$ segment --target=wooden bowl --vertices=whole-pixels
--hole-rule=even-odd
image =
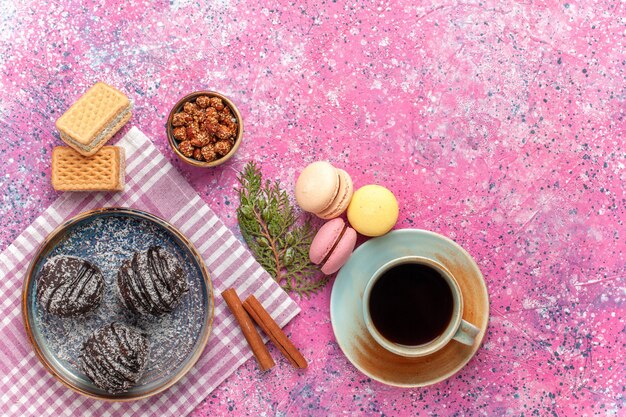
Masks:
[[[242,141],[243,135],[243,120],[239,111],[233,102],[227,97],[220,93],[212,91],[197,91],[189,94],[180,99],[173,107],[168,116],[166,127],[168,142],[171,148],[180,159],[189,164],[198,167],[205,168],[214,167],[222,164],[231,158],[237,151]],[[178,147],[178,141],[174,138],[173,133],[172,119],[175,114],[181,111],[185,103],[190,102],[194,102],[200,96],[217,97],[221,99],[230,109],[237,121],[237,133],[236,133],[233,146],[227,154],[211,162],[201,161],[186,156],[182,154]]]

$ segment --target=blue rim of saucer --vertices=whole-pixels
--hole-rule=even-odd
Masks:
[[[417,229],[399,229],[369,240],[357,248],[339,272],[333,285],[330,302],[331,323],[337,343],[350,362],[362,373],[382,383],[393,386],[411,388],[428,386],[449,378],[461,370],[472,358],[479,349],[485,334],[489,318],[489,300],[485,281],[476,263],[466,250],[450,239],[434,232]],[[424,357],[408,358],[397,355],[386,350],[374,340],[366,328],[362,311],[363,292],[370,277],[382,266],[393,259],[407,256],[419,256],[431,259],[445,266],[455,277],[464,295],[464,308],[463,317],[481,329],[473,346],[464,346],[452,341],[439,351]]]

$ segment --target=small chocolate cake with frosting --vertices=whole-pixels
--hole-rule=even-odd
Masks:
[[[37,290],[36,295],[39,303],[45,312],[62,317],[71,317],[81,315],[96,309],[102,301],[105,284],[101,271],[95,266],[86,260],[80,258],[65,256],[56,256],[47,261],[40,272],[37,279]]]
[[[159,246],[152,246],[145,252],[135,253],[133,257],[122,264],[117,276],[117,284],[121,300],[126,307],[135,313],[144,314],[160,315],[171,312],[178,304],[183,296],[189,289],[186,275],[182,266],[175,256]]]
[[[146,335],[138,329],[120,323],[114,322],[103,327],[94,332],[84,343],[80,355],[82,371],[91,379],[96,386],[110,393],[119,393],[127,390],[138,382],[142,375],[148,361],[149,347]]]

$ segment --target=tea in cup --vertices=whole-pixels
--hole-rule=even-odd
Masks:
[[[387,263],[377,270],[367,284],[363,297],[363,313],[366,326],[373,338],[386,349],[396,354],[408,357],[426,356],[439,350],[453,340],[471,347],[480,331],[476,326],[462,319],[463,311],[463,295],[457,281],[446,267],[431,259],[417,256],[408,256],[395,259]]]

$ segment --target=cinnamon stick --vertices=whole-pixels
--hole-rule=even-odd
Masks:
[[[292,364],[295,368],[307,368],[308,364],[306,360],[299,351],[292,343],[274,320],[257,299],[251,294],[244,302],[243,306],[248,313],[269,337],[274,344],[278,347],[283,354]]]
[[[275,363],[268,350],[254,326],[250,318],[244,309],[235,289],[231,288],[222,292],[222,296],[231,311],[235,317],[246,339],[252,350],[261,370],[265,371],[272,368]]]

